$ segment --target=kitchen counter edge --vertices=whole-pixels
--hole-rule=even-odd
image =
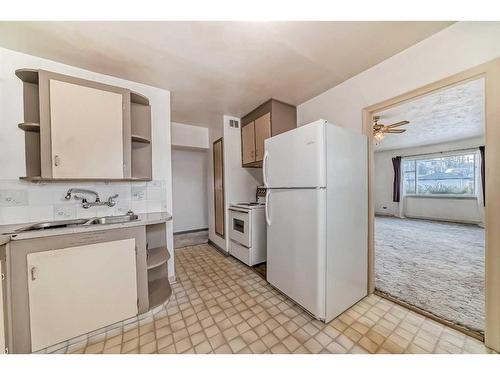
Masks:
[[[172,215],[167,212],[155,212],[151,213],[144,213],[138,214],[139,218],[138,220],[123,223],[105,224],[98,224],[94,225],[52,229],[17,233],[9,233],[33,223],[27,223],[4,225],[0,226],[0,233],[7,233],[5,234],[0,234],[0,246],[5,244],[11,241],[38,238],[52,236],[91,232],[124,228],[149,225],[163,223],[172,220]]]

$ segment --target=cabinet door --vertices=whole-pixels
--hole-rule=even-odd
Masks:
[[[53,178],[123,178],[123,95],[116,93],[52,79],[49,81],[50,93],[50,125]]]
[[[5,353],[6,341],[5,328],[4,304],[3,289],[4,285],[4,281],[0,276],[0,354],[1,354]],[[2,275],[4,271],[3,272],[2,266],[3,268],[3,264],[0,260],[0,275]]]
[[[262,161],[264,154],[264,140],[271,136],[271,115],[272,114],[268,113],[255,120],[255,161]]]
[[[132,317],[137,315],[137,289],[135,238],[119,240],[27,254],[27,269],[29,300],[31,339],[31,350],[36,351],[69,339]]]
[[[246,164],[251,163],[255,161],[255,137],[254,122],[252,122],[242,127],[241,131],[242,133],[242,164]]]

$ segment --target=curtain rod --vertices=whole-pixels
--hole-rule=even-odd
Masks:
[[[403,158],[414,157],[418,156],[435,155],[440,154],[457,152],[468,151],[475,151],[479,150],[480,145],[476,147],[471,147],[462,149],[458,149],[446,151],[439,151],[430,153],[426,153],[410,155],[402,155],[399,157]]]

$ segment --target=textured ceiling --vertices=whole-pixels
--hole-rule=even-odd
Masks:
[[[381,118],[378,122],[386,125],[400,121],[407,120],[411,123],[400,128],[408,129],[404,134],[389,134],[375,147],[375,151],[380,151],[428,145],[476,137],[484,135],[485,97],[484,88],[484,79],[480,78],[439,91],[389,109],[378,114]]]
[[[221,125],[223,113],[240,117],[271,97],[297,105],[409,47],[448,26],[452,22],[0,22],[0,46],[99,72],[167,89],[172,92],[172,120],[207,127]]]

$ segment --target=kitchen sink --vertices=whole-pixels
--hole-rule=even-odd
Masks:
[[[15,230],[15,233],[19,233],[31,231],[35,231],[42,230],[63,228],[95,225],[114,224],[124,223],[134,221],[139,219],[138,215],[132,213],[124,215],[116,216],[111,216],[97,217],[85,219],[62,220],[46,222],[37,223],[26,226]]]
[[[109,216],[94,218],[89,220],[86,224],[86,225],[107,224],[112,224],[123,223],[138,220],[138,215],[134,214],[129,215],[127,214],[128,215],[114,216]]]
[[[61,228],[78,226],[83,225],[89,220],[87,219],[77,219],[73,220],[63,220],[47,222],[36,223],[20,228],[15,231],[16,233],[30,231],[41,230]]]

